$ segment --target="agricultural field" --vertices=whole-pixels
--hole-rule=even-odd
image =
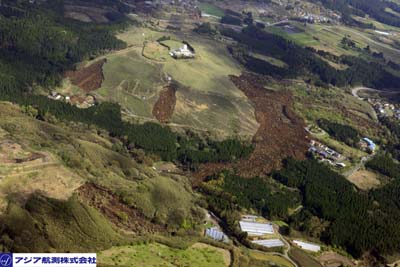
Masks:
[[[170,50],[175,50],[181,47],[182,47],[183,43],[177,40],[171,39],[169,40],[165,40],[160,42],[160,43],[165,45],[165,46],[169,47]]]
[[[225,13],[222,9],[214,5],[207,3],[199,3],[198,5],[202,13],[204,13],[212,16],[219,17],[223,17]]]
[[[98,261],[99,265],[114,266],[144,266],[148,267],[169,266],[180,266],[203,267],[228,267],[230,263],[230,256],[228,251],[203,244],[196,244],[186,249],[177,249],[156,243],[150,243],[148,244],[116,247],[103,251],[98,254]]]
[[[157,42],[146,42],[144,45],[142,55],[147,58],[153,60],[162,62],[167,60],[169,56],[168,53],[168,49]]]
[[[257,251],[251,251],[249,254],[251,258],[258,259],[256,260],[261,260],[267,262],[272,262],[276,264],[278,264],[278,266],[287,267],[293,267],[293,264],[286,259],[280,256],[264,253]]]
[[[382,186],[378,176],[380,176],[374,172],[367,170],[359,170],[348,177],[347,179],[354,184],[359,188],[363,190],[368,190]]]
[[[305,252],[300,249],[296,248],[291,248],[289,255],[299,266],[316,267],[322,267],[322,265],[320,264],[309,255]]]
[[[318,261],[325,266],[329,267],[330,266],[343,266],[352,267],[356,266],[356,265],[353,261],[346,257],[334,252],[325,252],[325,253],[318,257]]]
[[[360,30],[342,25],[310,24],[305,25],[298,22],[292,22],[289,24],[297,30],[288,32],[285,27],[279,26],[270,27],[269,31],[285,36],[285,37],[294,41],[300,45],[308,47],[312,47],[318,50],[326,51],[338,56],[343,55],[356,55],[360,54],[356,51],[342,47],[340,43],[344,36],[348,36],[356,43],[357,47],[364,48],[369,45],[372,51],[382,52],[386,58],[397,61],[400,55],[400,51],[390,45],[389,41],[383,42],[378,38],[382,38],[382,36],[372,30]]]
[[[255,119],[254,108],[244,94],[230,80],[229,75],[239,75],[243,69],[232,59],[224,45],[217,42],[190,35],[184,38],[195,48],[197,58],[191,59],[176,60],[169,56],[167,48],[155,42],[165,34],[144,28],[131,28],[117,36],[128,44],[128,48],[102,57],[108,59],[103,67],[104,80],[100,89],[93,92],[101,102],[109,100],[117,102],[122,106],[127,118],[133,118],[140,121],[156,121],[152,111],[162,91],[168,83],[167,77],[171,77],[177,85],[176,96],[176,103],[172,116],[168,121],[172,127],[179,128],[183,127],[192,129],[196,131],[206,131],[218,138],[238,135],[242,138],[249,140],[259,127]],[[168,34],[169,40],[161,41],[166,45],[174,49],[182,46],[181,37]]]
[[[107,63],[103,66],[104,80],[100,89],[95,91],[102,99],[114,101],[118,102],[121,106],[138,116],[152,118],[152,107],[157,99],[157,94],[162,88],[164,82],[161,71],[161,66],[154,63],[146,63],[141,56],[135,51],[128,51],[124,54],[112,54],[107,57]]]

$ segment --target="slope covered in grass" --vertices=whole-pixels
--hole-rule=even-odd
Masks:
[[[123,239],[112,227],[110,223],[97,211],[79,202],[75,196],[66,201],[60,201],[36,195],[30,198],[24,207],[11,203],[6,213],[1,216],[0,220],[2,227],[1,235],[2,251],[25,252],[68,251],[75,252],[92,251],[97,250],[122,241]]]
[[[119,140],[110,137],[105,131],[77,123],[62,123],[50,115],[46,114],[43,122],[32,117],[35,108],[23,109],[10,103],[0,102],[0,144],[6,142],[7,146],[0,146],[0,160],[23,159],[31,156],[32,152],[44,156],[31,162],[23,163],[3,163],[0,169],[0,198],[1,202],[0,219],[4,227],[0,228],[0,243],[6,250],[21,251],[44,251],[53,250],[60,251],[100,249],[120,240],[119,234],[112,229],[109,219],[99,205],[87,206],[95,203],[81,196],[77,198],[73,197],[81,185],[87,183],[96,184],[114,196],[112,200],[120,202],[116,207],[123,205],[125,210],[133,209],[131,213],[150,223],[160,225],[159,229],[167,229],[168,232],[195,228],[204,215],[196,204],[197,197],[192,190],[189,181],[185,176],[158,171],[153,168],[153,160],[138,149],[133,149],[130,154]],[[137,228],[126,229],[134,234]],[[100,201],[103,196],[93,196]],[[119,214],[121,220],[127,216]],[[137,162],[133,159],[132,155],[136,156]],[[87,235],[87,241],[83,240]]]

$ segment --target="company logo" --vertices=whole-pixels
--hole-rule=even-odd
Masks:
[[[10,253],[0,253],[0,266],[3,267],[12,267],[13,263],[13,261],[12,254]]]

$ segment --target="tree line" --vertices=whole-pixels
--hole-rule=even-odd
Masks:
[[[328,120],[324,119],[319,119],[317,122],[318,126],[322,129],[326,131],[329,135],[333,137],[339,141],[346,143],[347,145],[354,146],[356,145],[360,138],[358,131],[354,128],[348,125],[344,125],[339,123],[332,122]]]
[[[399,179],[400,177],[400,166],[398,163],[394,162],[391,156],[387,154],[381,154],[377,155],[372,159],[366,163],[366,167],[376,171],[389,177]]]

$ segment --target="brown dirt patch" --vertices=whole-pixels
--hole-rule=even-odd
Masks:
[[[85,91],[85,92],[89,92],[100,88],[102,83],[104,79],[102,68],[107,59],[103,59],[94,63],[87,67],[74,71],[66,71],[65,76],[69,78],[73,84],[79,87]]]
[[[348,180],[354,184],[359,188],[363,190],[368,190],[370,189],[379,187],[381,185],[381,181],[378,179],[378,175],[375,173],[371,171],[365,170],[361,170],[354,173],[350,176],[349,175]]]
[[[308,148],[308,141],[304,122],[293,110],[293,98],[291,92],[287,91],[274,91],[263,88],[268,82],[265,78],[254,74],[245,73],[240,76],[231,76],[232,80],[238,88],[242,90],[252,103],[255,109],[256,120],[260,125],[258,130],[254,136],[253,141],[255,148],[253,152],[249,157],[230,164],[207,164],[200,166],[199,172],[195,175],[198,180],[214,174],[220,170],[228,168],[235,169],[238,174],[244,177],[264,176],[272,171],[281,167],[283,159],[291,157],[300,160],[305,159],[305,154]]]
[[[153,108],[152,114],[159,122],[164,123],[168,122],[172,116],[175,108],[176,102],[176,86],[172,84],[170,84],[161,92],[159,97]]]
[[[322,267],[322,265],[309,255],[305,252],[297,248],[293,248],[289,251],[289,255],[292,260],[300,267]]]
[[[356,264],[346,257],[345,257],[334,252],[325,252],[327,253],[323,253],[318,259],[321,264],[325,267],[335,267],[346,266],[351,267],[356,266]]]
[[[5,140],[0,143],[0,163],[7,164],[19,163],[23,163],[33,161],[40,159],[45,158],[45,155],[35,152],[30,152],[23,149],[21,145],[9,140]]]
[[[107,189],[91,183],[84,184],[77,191],[80,198],[88,202],[89,205],[96,208],[112,222],[120,228],[140,234],[161,232],[165,231],[165,227],[152,223],[147,219],[137,210],[121,203],[119,197],[114,194]]]

